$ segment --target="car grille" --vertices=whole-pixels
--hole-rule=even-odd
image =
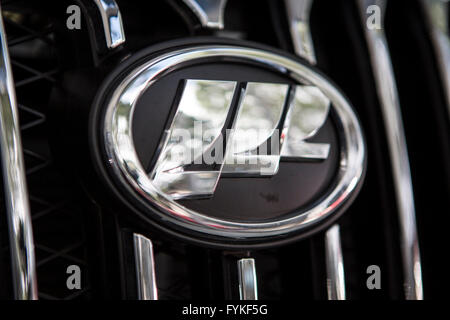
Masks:
[[[137,298],[132,259],[133,249],[126,240],[130,231],[146,233],[145,228],[101,206],[84,178],[78,179],[77,162],[88,158],[71,154],[84,152],[83,146],[73,145],[73,136],[64,141],[64,121],[71,127],[63,105],[58,105],[59,96],[66,94],[60,82],[73,67],[97,69],[102,79],[126,54],[165,40],[204,35],[244,39],[275,47],[288,52],[294,52],[283,2],[272,0],[228,1],[225,14],[225,30],[218,32],[201,29],[189,9],[175,1],[142,1],[135,3],[117,0],[123,19],[127,37],[126,48],[111,53],[91,54],[89,41],[98,41],[89,31],[89,25],[83,20],[82,31],[70,31],[65,28],[65,8],[72,3],[62,1],[55,8],[48,1],[41,1],[39,6],[28,1],[2,1],[2,8],[16,89],[34,236],[39,298],[52,299]],[[405,293],[401,240],[397,201],[385,121],[360,14],[356,1],[340,0],[334,1],[316,0],[311,11],[311,29],[319,68],[335,82],[349,98],[359,116],[367,141],[368,168],[364,184],[358,197],[339,221],[345,274],[346,299],[405,299]],[[440,261],[446,245],[444,240],[450,204],[450,131],[449,116],[441,70],[422,1],[388,0],[385,19],[385,30],[398,90],[410,164],[422,261],[423,289],[425,299],[439,298],[448,295],[444,281],[445,265]],[[322,300],[328,299],[324,231],[309,238],[282,247],[252,251],[223,251],[198,247],[158,235],[153,236],[158,294],[161,300],[206,299],[238,299],[236,259],[249,256],[256,260],[259,299]],[[2,202],[0,221],[0,284],[0,298],[13,298],[11,276],[10,252],[5,206]],[[73,291],[66,288],[67,267],[76,264],[83,270],[82,289]],[[366,285],[367,267],[378,265],[382,271],[381,290],[369,290]],[[79,41],[81,47],[72,51],[63,47],[69,41]]]

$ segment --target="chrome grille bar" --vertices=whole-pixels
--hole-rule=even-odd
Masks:
[[[340,228],[339,225],[335,225],[326,232],[325,241],[326,258],[327,280],[327,286],[328,300],[346,300],[345,281],[343,259],[341,244]]]
[[[93,0],[97,6],[101,16],[107,48],[112,49],[117,47],[125,42],[125,36],[121,14],[118,6],[115,0]]]
[[[150,239],[147,238],[142,235],[134,233],[133,236],[136,271],[138,294],[138,300],[158,300],[158,296],[155,273],[155,267],[153,249],[153,245]]]
[[[362,23],[369,50],[370,57],[385,126],[391,164],[393,172],[393,179],[399,216],[401,249],[402,253],[405,296],[407,300],[423,300],[421,262],[419,248],[411,174],[405,135],[403,126],[399,99],[387,42],[383,28],[387,0],[358,0]],[[370,29],[366,26],[367,8],[372,5],[380,7],[382,28],[378,29]]]
[[[450,118],[450,42],[448,25],[449,21],[448,13],[449,7],[448,1],[444,0],[421,0],[423,7],[428,20],[428,27],[431,38],[436,51],[437,59],[440,66],[441,77],[444,84],[444,90],[446,95],[448,112]]]
[[[224,29],[224,12],[227,0],[183,0],[184,2],[192,11],[197,17],[204,28],[219,29]]]
[[[19,123],[14,84],[8,50],[6,35],[3,22],[3,18],[0,14],[0,39],[1,43],[0,60],[0,133],[1,157],[5,190],[5,198],[9,228],[10,249],[11,253],[14,293],[16,300],[38,299],[35,263],[34,244],[26,182]]]
[[[311,7],[313,3],[313,0],[285,0],[285,3],[292,42],[294,46],[294,49],[297,55],[307,60],[312,64],[316,65],[316,58],[311,33],[309,20]]]
[[[294,49],[297,55],[307,60],[313,65],[317,64],[309,20],[313,0],[285,0],[285,4],[289,23],[292,41],[294,45]],[[325,236],[326,258],[327,282],[328,300],[345,300],[345,285],[343,257],[341,247],[340,227],[335,225],[327,231]]]
[[[239,287],[240,299],[243,300],[258,300],[257,283],[255,261],[253,258],[244,258],[237,261],[238,267]]]

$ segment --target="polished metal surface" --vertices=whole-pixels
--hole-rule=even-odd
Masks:
[[[125,36],[121,14],[118,6],[115,0],[93,0],[97,6],[101,16],[107,48],[112,49],[117,47],[125,42]]]
[[[314,65],[317,63],[314,48],[310,25],[309,26],[311,8],[313,4],[313,0],[285,0],[285,2],[292,40],[296,54],[307,60]],[[328,298],[331,300],[341,300],[345,299],[345,289],[344,268],[340,234],[338,225],[335,225],[327,231],[325,236],[326,258]],[[327,157],[329,150],[326,145],[316,144],[308,144],[307,146],[310,153],[316,157],[322,156]],[[324,121],[327,119],[320,120],[322,115],[320,115],[317,121]],[[306,144],[298,144],[304,148]],[[297,132],[294,136],[298,136]]]
[[[387,42],[383,28],[370,30],[366,27],[367,7],[371,5],[378,5],[381,10],[381,19],[385,16],[386,0],[358,0],[363,27],[367,41],[374,74],[388,141],[389,152],[392,168],[395,193],[398,208],[403,266],[405,295],[407,300],[419,300],[423,299],[421,264],[416,222],[414,199],[408,154],[398,94]]]
[[[285,0],[285,3],[290,31],[292,40],[296,54],[304,58],[314,65],[316,60],[313,43],[311,35],[309,20],[311,7],[313,3],[313,0]]]
[[[292,85],[265,83],[248,83],[241,107],[238,112],[232,140],[231,161],[227,158],[222,173],[227,174],[232,174],[240,177],[259,176],[263,175],[268,176],[275,175],[278,171],[280,160],[299,161],[306,159],[327,159],[330,145],[306,142],[305,140],[314,136],[323,125],[328,116],[329,106],[329,101],[323,93],[317,87],[311,86]],[[266,152],[270,143],[272,152]]]
[[[449,26],[449,0],[421,0],[428,22],[428,28],[436,51],[438,62],[440,66],[440,70],[447,101],[447,105],[449,117],[450,117],[450,49]]]
[[[215,29],[224,29],[224,12],[227,0],[183,0],[186,4],[193,12],[198,18],[203,27]]]
[[[239,288],[240,300],[258,300],[258,294],[256,273],[255,262],[254,258],[244,258],[237,261],[239,284]]]
[[[289,85],[285,84],[265,83],[247,83],[244,96],[242,100],[242,104],[237,113],[234,127],[235,133],[233,136],[233,147],[232,151],[235,155],[252,151],[264,143],[273,135],[281,120],[286,101],[289,91]],[[252,136],[252,140],[247,138]]]
[[[329,101],[318,88],[310,86],[294,86],[286,84],[245,82],[245,87],[238,87],[237,81],[187,80],[182,84],[183,89],[176,113],[160,144],[160,155],[150,175],[151,180],[157,188],[174,199],[183,199],[191,197],[208,197],[212,196],[222,174],[238,177],[268,176],[277,174],[281,157],[290,161],[304,161],[304,159],[327,159],[330,148],[329,144],[310,143],[305,140],[314,136],[328,118]],[[226,119],[235,109],[233,121],[226,126]],[[230,105],[234,96],[239,96],[235,106]],[[226,128],[225,137],[221,136]]]
[[[344,269],[343,258],[341,246],[341,242],[340,229],[339,225],[335,225],[328,230],[327,231],[325,237],[326,262],[327,278],[327,284],[328,300],[345,300],[346,298],[345,284]]]
[[[355,189],[362,175],[365,155],[365,147],[359,123],[349,103],[329,81],[307,66],[289,58],[258,49],[234,46],[216,46],[205,45],[181,49],[159,56],[137,67],[115,88],[109,101],[104,119],[104,141],[110,165],[122,182],[123,186],[141,197],[145,204],[158,206],[160,210],[155,212],[160,218],[184,228],[228,238],[244,238],[265,237],[283,234],[299,230],[317,223],[330,215],[345,202],[348,197]],[[307,81],[309,85],[317,87],[332,103],[337,118],[340,123],[341,151],[341,159],[334,186],[323,197],[321,202],[297,215],[275,221],[260,223],[245,223],[213,218],[187,208],[175,201],[156,187],[141,164],[135,151],[131,126],[134,107],[141,94],[151,86],[159,75],[180,65],[204,63],[205,59],[218,61],[231,60],[255,65],[287,75],[300,83]]]
[[[147,238],[142,235],[134,233],[133,236],[136,271],[138,295],[138,300],[158,300],[158,294],[156,282],[154,257],[153,250],[153,246],[151,240]]]
[[[187,80],[184,86],[182,96],[172,123],[166,132],[162,142],[161,153],[151,175],[151,179],[156,187],[166,194],[170,195],[174,199],[178,199],[196,196],[203,196],[212,195],[215,189],[221,173],[221,169],[211,165],[207,166],[201,171],[190,171],[184,167],[193,164],[204,164],[204,154],[216,143],[223,145],[221,137],[231,105],[231,101],[236,87],[236,82],[228,81]]]
[[[15,299],[26,300],[38,298],[37,287],[34,246],[32,228],[26,182],[19,123],[15,90],[8,50],[7,41],[0,8],[0,40],[1,44],[0,59],[0,134],[1,158],[3,173],[5,196],[6,211],[9,228],[10,250],[12,264],[13,282]]]

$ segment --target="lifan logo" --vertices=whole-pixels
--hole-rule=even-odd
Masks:
[[[156,56],[154,52],[136,62],[133,69],[123,73],[124,77],[104,84],[108,91],[99,94],[99,106],[94,109],[91,128],[94,147],[99,142],[104,151],[101,164],[136,202],[143,214],[161,223],[189,230],[200,236],[216,235],[218,241],[238,240],[238,246],[248,241],[289,234],[318,224],[337,212],[358,191],[365,168],[365,145],[359,121],[350,103],[328,79],[303,62],[268,50],[242,46],[206,44],[180,46]],[[156,110],[168,115],[163,126],[161,117],[151,117]],[[177,201],[185,198],[210,198],[205,201]]]
[[[280,161],[324,160],[329,156],[330,145],[326,143],[314,143],[306,141],[316,134],[328,118],[330,100],[315,86],[296,85],[275,83],[243,82],[208,80],[186,80],[180,86],[178,97],[175,103],[176,110],[171,122],[165,131],[160,146],[160,153],[150,174],[154,184],[161,190],[176,199],[191,197],[203,197],[212,195],[221,176],[228,175],[241,177],[270,176],[277,174]]]

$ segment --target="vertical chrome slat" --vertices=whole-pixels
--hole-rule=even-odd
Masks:
[[[153,251],[153,246],[151,240],[147,238],[142,235],[133,233],[134,249],[136,270],[138,294],[138,300],[158,300],[158,296],[155,273],[155,267]]]
[[[387,0],[358,0],[359,7],[364,31],[367,41],[378,93],[387,136],[390,157],[393,173],[393,177],[396,199],[398,207],[402,256],[404,277],[405,297],[409,300],[419,300],[423,299],[421,264],[417,231],[413,191],[408,154],[405,135],[402,120],[399,98],[387,43],[384,31],[384,17]],[[367,8],[372,5],[378,6],[380,10],[382,27],[378,29],[370,29],[366,26]]]
[[[240,299],[243,300],[258,300],[257,283],[255,261],[253,258],[244,258],[237,261],[238,267],[239,287]]]
[[[107,48],[112,49],[117,47],[125,42],[125,36],[121,14],[118,6],[115,0],[93,0],[97,6],[101,16],[106,42]]]
[[[224,29],[224,11],[227,1],[228,0],[183,0],[184,2],[192,11],[197,17],[204,28],[219,29]]]
[[[314,0],[285,0],[285,4],[287,12],[288,21],[290,28],[291,36],[296,54],[305,59],[314,65],[317,63],[309,21],[310,21],[310,11]],[[341,241],[339,225],[335,225],[327,231],[325,236],[326,258],[327,282],[328,296],[329,300],[345,300],[345,285],[343,257],[341,247]]]
[[[436,51],[438,64],[440,65],[440,70],[447,101],[448,114],[450,118],[450,54],[449,21],[448,13],[449,7],[448,0],[421,0],[428,21],[427,22],[432,41]]]
[[[343,259],[341,244],[340,228],[339,225],[335,225],[326,232],[325,240],[326,260],[327,280],[327,284],[328,300],[346,300],[345,281]]]
[[[344,261],[342,251],[340,231],[340,227],[336,224],[326,231],[325,236],[325,246],[326,250],[325,254],[326,258],[327,285],[328,300],[346,300],[346,292],[344,270]]]
[[[7,210],[12,267],[15,298],[21,300],[38,299],[35,263],[34,244],[26,183],[19,122],[14,84],[8,50],[7,40],[0,8],[0,39],[1,43],[0,62],[0,131],[1,157],[5,190],[5,201]]]
[[[312,64],[316,64],[316,60],[309,22],[310,16],[310,10],[314,0],[285,0],[285,3],[292,42],[293,43],[296,54],[307,60]]]

